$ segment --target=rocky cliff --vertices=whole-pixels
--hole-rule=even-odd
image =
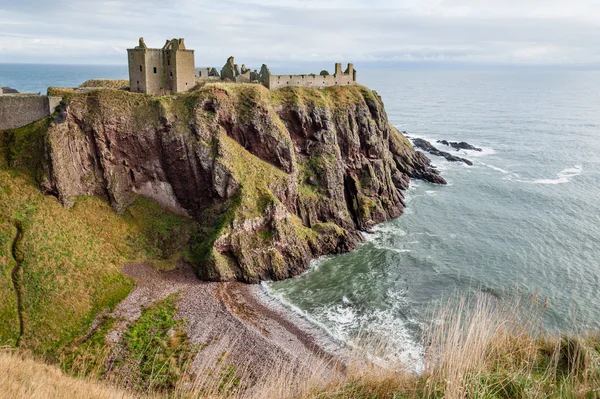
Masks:
[[[57,196],[65,206],[71,206],[79,195],[94,195],[106,197],[118,212],[124,211],[138,195],[150,197],[168,207],[197,221],[197,231],[191,240],[191,261],[202,279],[256,282],[266,279],[283,279],[305,271],[311,259],[321,255],[352,250],[360,240],[360,232],[388,219],[400,216],[404,208],[403,193],[412,177],[440,184],[445,183],[423,154],[415,151],[409,141],[390,125],[380,96],[363,86],[333,87],[323,90],[293,87],[271,92],[260,85],[220,84],[208,85],[185,94],[159,97],[114,90],[102,90],[77,94],[65,92],[56,93],[67,99],[47,129],[45,171],[42,186],[45,191]]]

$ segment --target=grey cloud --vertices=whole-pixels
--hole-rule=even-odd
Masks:
[[[335,60],[361,62],[471,62],[529,64],[600,64],[600,32],[597,28],[600,21],[600,7],[588,0],[576,0],[567,5],[557,0],[407,0],[400,4],[396,1],[332,0],[327,2],[312,0],[252,0],[248,2],[225,0],[216,2],[184,0],[169,2],[148,0],[140,10],[137,2],[111,1],[31,0],[4,1],[0,4],[0,62],[125,63],[125,48],[135,45],[139,36],[144,36],[147,44],[159,47],[168,38],[184,36],[189,47],[196,50],[197,64],[220,66],[228,55],[235,55],[243,62],[258,64],[264,61],[282,65],[294,62],[312,62],[329,63]]]

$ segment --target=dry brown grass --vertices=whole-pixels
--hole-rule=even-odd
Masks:
[[[0,398],[21,399],[67,399],[82,398],[105,399],[122,399],[135,398],[139,396],[108,385],[104,383],[78,379],[63,374],[59,368],[47,365],[8,351],[0,351]]]

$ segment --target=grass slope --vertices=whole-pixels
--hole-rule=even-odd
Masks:
[[[63,349],[86,332],[96,314],[105,309],[111,309],[126,296],[134,283],[120,272],[126,262],[153,261],[165,267],[187,252],[187,239],[193,232],[195,225],[192,221],[169,213],[150,200],[140,199],[120,217],[106,202],[98,198],[80,198],[72,209],[66,209],[53,197],[44,195],[39,191],[40,167],[40,145],[43,141],[45,121],[12,131],[0,133],[0,294],[3,299],[0,303],[0,345],[14,346],[19,336],[16,296],[11,274],[16,264],[12,251],[18,225],[22,226],[23,236],[17,247],[23,257],[20,270],[15,274],[21,291],[24,328],[20,346],[56,361]]]

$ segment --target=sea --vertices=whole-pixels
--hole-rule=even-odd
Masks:
[[[411,136],[425,138],[441,149],[471,160],[472,166],[429,156],[448,182],[444,187],[414,180],[406,194],[407,207],[403,216],[379,225],[364,235],[364,241],[353,253],[316,259],[307,272],[293,279],[261,284],[265,294],[304,318],[335,340],[353,342],[366,332],[384,338],[407,363],[417,363],[422,353],[421,333],[431,322],[431,308],[457,296],[491,295],[499,301],[545,299],[544,324],[549,331],[568,332],[584,329],[600,329],[600,72],[533,69],[488,70],[361,70],[357,63],[359,82],[377,91],[383,100],[391,123]],[[75,86],[89,78],[127,78],[127,66],[0,65],[0,86],[10,86],[21,91],[44,92],[47,86]],[[435,141],[465,141],[482,149],[478,151],[456,151]]]

